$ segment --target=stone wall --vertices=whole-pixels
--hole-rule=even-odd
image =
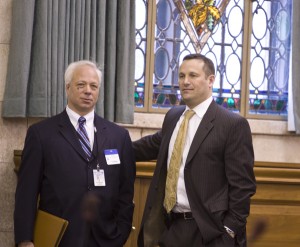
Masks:
[[[13,215],[14,195],[16,180],[16,176],[12,168],[13,155],[12,150],[16,148],[21,148],[26,131],[27,121],[23,119],[13,120],[0,118],[0,247],[8,247],[13,246]],[[12,7],[12,0],[1,0],[0,3],[0,113],[2,108],[3,96],[4,91],[8,57],[10,38],[10,30]]]

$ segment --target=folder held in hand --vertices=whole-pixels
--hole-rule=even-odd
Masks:
[[[64,219],[51,214],[41,210],[38,210],[38,211],[35,224],[34,233],[34,238],[33,242],[35,247],[56,247],[58,246],[67,227],[68,223],[68,221]]]

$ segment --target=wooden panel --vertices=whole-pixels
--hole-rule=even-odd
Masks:
[[[133,228],[129,238],[127,242],[126,243],[125,247],[133,247],[137,246],[137,239],[141,221],[142,220],[143,212],[147,196],[148,189],[150,185],[151,179],[152,178],[146,178],[142,177],[142,178],[137,177],[135,183],[135,190],[134,197],[135,207],[133,219]]]
[[[258,181],[257,184],[257,191],[253,198],[253,202],[263,204],[281,204],[286,205],[284,204],[293,205],[300,205],[300,185],[286,184],[280,184],[276,183],[270,184],[263,183]]]
[[[264,223],[264,231],[251,246],[264,247],[272,246],[277,247],[289,247],[300,246],[300,206],[280,205],[263,205],[259,204],[257,205],[253,203],[251,206],[251,212],[250,216],[248,220],[248,236],[254,232],[254,228],[260,223]]]

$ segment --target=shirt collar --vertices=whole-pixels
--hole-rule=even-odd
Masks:
[[[81,116],[77,113],[68,107],[68,104],[66,107],[66,111],[68,115],[73,126],[77,126],[78,124],[78,120]],[[89,126],[93,126],[94,124],[94,116],[95,114],[93,109],[92,111],[82,117],[85,117],[86,121],[86,125]]]
[[[203,117],[212,101],[213,101],[213,97],[211,95],[210,97],[192,109],[198,117],[203,118]],[[188,110],[190,109],[187,105],[186,108],[184,112],[183,113],[183,114]]]

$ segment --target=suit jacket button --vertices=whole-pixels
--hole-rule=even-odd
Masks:
[[[91,191],[92,190],[91,186],[88,186],[88,190]]]

